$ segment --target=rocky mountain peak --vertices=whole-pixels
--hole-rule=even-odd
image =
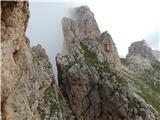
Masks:
[[[143,72],[144,70],[148,70],[152,69],[152,64],[155,64],[157,61],[150,46],[149,46],[145,40],[141,40],[143,41],[139,41],[132,43],[131,44],[128,51],[129,51],[128,55],[126,57],[129,63],[130,63],[129,66],[130,69],[136,72]]]
[[[134,56],[139,56],[143,58],[147,59],[151,61],[155,61],[155,58],[152,52],[152,50],[150,46],[149,46],[145,40],[141,40],[143,41],[139,41],[132,43],[131,44],[129,48],[129,52],[127,56],[127,57]]]
[[[122,120],[127,119],[144,120],[155,119],[157,118],[156,113],[151,111],[149,106],[130,88],[129,88],[127,80],[129,78],[127,75],[127,78],[122,75],[120,71],[122,71],[120,61],[116,47],[114,43],[110,34],[106,31],[101,34],[100,32],[93,14],[88,7],[81,6],[76,9],[77,15],[76,19],[74,20],[67,18],[63,18],[62,22],[64,37],[64,52],[57,55],[56,60],[58,72],[58,78],[60,90],[60,94],[63,118],[67,120]]]
[[[106,59],[110,64],[111,67],[117,69],[115,70],[120,70],[120,59],[119,59],[117,50],[113,41],[110,35],[107,31],[101,34],[93,13],[90,11],[89,7],[85,6],[80,6],[82,7],[75,8],[76,19],[74,20],[65,17],[62,19],[62,23],[64,38],[64,50],[63,54],[72,54],[74,50],[75,51],[76,51],[75,44],[79,44],[80,42],[90,40],[88,41],[93,41],[97,44],[100,44],[101,47],[99,48],[104,49],[105,49],[105,53],[104,53],[107,58]],[[99,56],[98,49],[93,45],[90,45],[90,43],[88,43],[88,46],[96,51],[96,48],[97,50],[97,55]],[[101,56],[102,58],[98,57],[101,59],[103,59],[103,56]]]
[[[76,41],[77,40],[81,40],[85,38],[86,37],[93,40],[98,40],[100,37],[100,31],[98,27],[97,23],[94,17],[94,15],[87,6],[82,6],[77,8],[76,7],[74,14],[75,12],[75,20],[70,19],[68,18],[64,18],[62,19],[62,23],[64,38],[64,53],[67,53],[71,50],[70,45]]]
[[[29,40],[25,35],[27,25],[29,16],[28,5],[28,1],[2,1],[1,14],[2,14],[1,25],[2,66],[2,78],[0,82],[2,87],[1,110],[2,119],[5,120],[159,120],[160,116],[158,112],[160,110],[159,93],[160,89],[159,84],[160,63],[154,66],[154,71],[147,71],[147,74],[143,74],[139,76],[132,71],[128,70],[127,66],[121,66],[120,60],[113,40],[110,34],[106,31],[101,34],[100,32],[93,14],[88,7],[82,6],[75,9],[77,17],[75,20],[63,17],[62,22],[64,37],[64,52],[57,55],[56,60],[58,72],[58,81],[59,89],[57,86],[54,76],[51,64],[45,51],[40,44],[31,48]],[[131,53],[134,55],[128,55],[129,60],[133,56],[137,56],[142,59],[143,63],[147,63],[143,59],[150,61],[148,56],[152,56],[150,54],[145,56],[141,53],[139,56],[137,50],[131,49]],[[145,49],[150,50],[145,43],[141,44],[145,46],[142,50],[144,54]],[[141,49],[140,45],[138,49]]]
[[[97,39],[99,37],[100,31],[96,21],[94,17],[94,15],[90,10],[88,6],[83,6],[76,8],[75,15],[77,19],[75,20],[77,20],[79,24],[79,28],[81,35],[80,33],[80,37],[82,35],[86,35],[91,39]]]

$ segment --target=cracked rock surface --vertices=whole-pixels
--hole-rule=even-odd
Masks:
[[[77,8],[75,13],[78,15],[76,20],[72,20],[68,18],[63,18],[62,22],[64,35],[64,52],[57,55],[56,59],[58,71],[58,78],[60,90],[60,101],[64,120],[152,120],[158,120],[158,115],[157,111],[152,110],[149,106],[139,95],[135,93],[129,85],[127,79],[129,77],[124,77],[123,73],[121,73],[122,70],[120,60],[114,43],[111,37],[108,32],[100,33],[100,32],[93,14],[87,6],[82,6]]]
[[[129,62],[129,69],[135,72],[144,72],[144,70],[148,70],[152,69],[152,64],[154,64],[158,60],[153,53],[153,51],[150,46],[149,46],[145,40],[141,40],[143,41],[139,41],[132,43],[131,44],[129,48],[129,52],[126,57],[128,62]]]
[[[25,34],[29,17],[28,2],[24,1],[1,1],[1,35],[2,57],[2,67],[1,65],[2,73],[1,85],[2,87],[2,96],[1,101],[2,119],[5,120],[44,120],[48,119],[52,120],[56,120],[60,119],[60,110],[58,100],[55,82],[51,64],[45,51],[40,45],[30,48],[29,41]]]
[[[120,59],[115,45],[110,34],[106,31],[101,34],[93,14],[87,6],[82,6],[75,9],[75,20],[67,18],[62,18],[62,24],[64,36],[64,52],[57,55],[56,60],[58,72],[58,87],[56,83],[51,64],[45,51],[40,44],[30,48],[30,41],[25,35],[29,17],[28,2],[26,1],[1,1],[1,50],[2,54],[1,77],[1,85],[2,89],[1,100],[1,110],[2,120],[160,120],[159,110],[160,112],[160,83],[160,64],[153,55],[149,46],[143,41],[137,43],[133,43],[129,49],[129,53],[126,59]],[[137,73],[137,67],[141,74]],[[136,62],[136,64],[131,64]]]

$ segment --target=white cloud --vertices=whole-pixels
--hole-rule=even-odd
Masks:
[[[119,54],[124,56],[128,52],[127,49],[131,42],[140,40],[145,39],[150,43],[152,43],[151,46],[155,49],[159,49],[160,51],[159,31],[160,30],[155,28],[157,28],[160,21],[160,14],[157,13],[160,11],[159,2],[158,0],[93,0],[95,1],[89,4],[91,8],[94,12],[101,31],[103,31],[107,30],[112,36],[115,42],[118,49]],[[153,43],[155,43],[158,45],[154,46],[152,41],[157,41]],[[149,35],[153,36],[151,37],[147,36]],[[151,32],[154,31],[155,33]],[[155,29],[157,30],[156,32]]]

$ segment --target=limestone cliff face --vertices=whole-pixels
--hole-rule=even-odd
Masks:
[[[110,35],[107,31],[101,34],[96,21],[94,17],[94,15],[87,6],[82,6],[80,7],[75,9],[75,12],[76,20],[74,20],[67,18],[63,18],[62,20],[62,24],[64,36],[64,50],[63,54],[71,54],[75,51],[74,46],[75,44],[73,43],[76,43],[82,40],[87,39],[91,41],[95,42],[102,45],[105,52],[104,54],[104,56],[108,58],[106,60],[110,63],[110,67],[111,67],[114,69],[119,70],[120,66],[120,59],[119,59],[117,50],[113,41]],[[99,54],[97,50],[97,54],[101,60],[102,58],[103,60],[103,55]],[[92,45],[94,48],[96,51],[96,47],[93,46],[95,45]]]
[[[149,46],[145,40],[141,40],[143,41],[138,41],[131,44],[129,48],[129,52],[127,56],[126,57],[129,63],[129,69],[135,72],[144,72],[144,70],[147,70],[152,69],[152,63],[155,63],[157,61],[150,46]]]
[[[93,40],[97,39],[96,40],[100,38],[100,31],[97,24],[95,18],[94,20],[94,15],[87,6],[83,6],[79,8],[76,8],[75,11],[75,15],[74,15],[76,19],[75,21],[71,19],[67,18],[63,18],[62,21],[63,30],[64,36],[64,53],[66,53],[70,52],[70,45],[71,45],[76,41],[78,41],[76,40],[80,38],[78,37],[88,37],[88,38]]]
[[[127,57],[139,55],[139,56],[150,60],[154,62],[155,60],[154,56],[153,55],[151,47],[149,46],[145,40],[141,40],[143,41],[139,41],[131,43],[130,47],[129,48],[129,52],[127,56]]]
[[[58,94],[53,73],[52,67],[44,49],[40,45],[30,48],[29,40],[25,35],[26,30],[29,17],[28,2],[24,1],[3,1],[1,4],[1,40],[2,64],[1,68],[2,72],[1,84],[2,90],[1,106],[2,118],[4,120],[159,120],[160,116],[157,111],[160,111],[160,96],[159,92],[160,90],[159,86],[160,80],[160,63],[156,61],[146,44],[141,44],[146,47],[131,48],[128,57],[137,56],[137,50],[143,53],[147,50],[148,54],[146,55],[140,54],[139,57],[149,61],[152,68],[145,74],[138,76],[131,70],[121,64],[115,45],[109,33],[105,32],[101,34],[93,14],[88,7],[84,6],[77,8],[75,14],[75,21],[64,17],[62,21],[64,36],[64,52],[57,55],[56,59],[58,71],[58,77],[60,93]],[[127,65],[131,63],[128,58]]]
[[[56,96],[55,83],[52,67],[49,61],[45,51],[40,45],[32,48],[30,47],[28,38],[25,35],[25,33],[29,17],[28,2],[24,1],[7,1],[3,1],[1,4],[1,30],[2,62],[2,67],[1,65],[2,75],[1,83],[2,91],[2,97],[1,101],[2,109],[2,120],[38,120],[42,119],[42,120],[46,119],[59,120],[59,112],[60,110],[58,105],[58,101]]]
[[[93,14],[87,6],[83,6],[76,9],[77,19],[73,20],[66,18],[65,17],[62,21],[64,36],[64,49],[66,52],[57,55],[56,59],[58,71],[58,78],[60,90],[60,99],[63,116],[64,120],[125,120],[154,120],[158,119],[158,115],[156,111],[152,110],[149,106],[133,89],[128,83],[128,77],[124,76],[123,73],[121,75],[121,65],[115,45],[110,35],[106,32],[100,34],[100,32]]]

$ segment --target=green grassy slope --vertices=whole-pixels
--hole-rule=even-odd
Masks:
[[[123,65],[123,73],[124,77],[128,80],[129,84],[134,88],[135,88],[135,92],[145,100],[145,102],[152,106],[152,107],[158,111],[160,111],[160,64],[158,63],[157,63],[153,65],[151,66],[153,66],[153,70],[147,70],[143,73],[139,74],[136,74],[131,71],[127,69],[127,60],[123,58],[122,60],[121,58],[121,62]]]

